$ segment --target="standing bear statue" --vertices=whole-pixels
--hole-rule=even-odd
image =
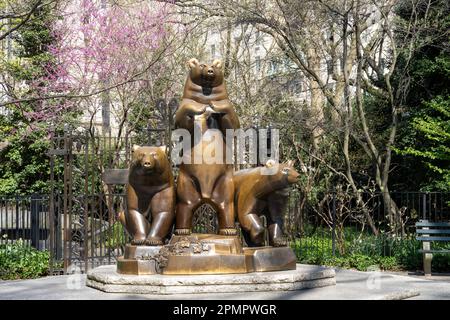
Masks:
[[[228,146],[224,143],[226,130],[239,128],[239,121],[234,109],[228,98],[221,62],[217,59],[211,64],[200,63],[194,58],[188,61],[189,73],[185,85],[182,100],[175,116],[175,125],[177,129],[186,129],[191,135],[190,152],[180,165],[177,183],[177,202],[175,235],[187,235],[191,233],[193,216],[194,211],[205,202],[209,204],[217,211],[220,235],[236,235],[233,197],[234,193],[233,176],[233,165],[226,163],[226,155]],[[219,160],[211,163],[205,160],[203,151],[211,145],[210,139],[214,136],[213,142],[217,148],[215,152],[220,152]],[[200,139],[194,139],[195,131],[199,135]],[[194,160],[201,159],[201,164]]]

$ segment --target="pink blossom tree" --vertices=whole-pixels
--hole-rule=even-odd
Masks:
[[[155,74],[161,74],[164,70],[163,60],[165,55],[170,54],[170,37],[169,6],[165,3],[145,2],[107,5],[101,0],[76,0],[70,2],[60,9],[62,18],[52,25],[52,31],[55,41],[48,49],[55,59],[47,66],[45,76],[36,80],[31,84],[36,95],[30,99],[36,99],[33,110],[25,113],[31,123],[47,122],[60,123],[69,112],[80,112],[92,128],[99,117],[101,108],[108,104],[111,110],[111,115],[118,125],[119,135],[128,126],[127,119],[130,109],[141,96],[141,92],[151,86]]]
[[[112,145],[107,146],[113,157],[113,168],[117,165],[127,137],[134,129],[136,124],[130,120],[130,113],[138,114],[151,107],[148,96],[159,76],[167,73],[165,59],[173,50],[174,29],[170,20],[170,4],[157,2],[133,2],[106,4],[100,0],[73,0],[61,9],[61,19],[52,25],[52,31],[55,41],[48,49],[55,59],[46,66],[45,76],[35,80],[31,85],[36,93],[33,103],[33,109],[25,114],[31,124],[49,123],[60,124],[76,115],[79,125],[88,127],[91,138],[96,135],[95,129],[102,126],[102,109],[106,106],[110,112],[115,131],[111,134],[117,137]],[[100,177],[105,168],[101,157],[97,155],[94,159]],[[103,145],[96,139],[92,139],[94,150],[98,154]],[[102,181],[102,188],[105,195],[111,194],[111,187]],[[111,198],[107,195],[107,206],[114,212]]]

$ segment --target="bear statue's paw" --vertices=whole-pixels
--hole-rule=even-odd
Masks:
[[[161,238],[154,237],[150,237],[145,240],[145,245],[152,246],[158,246],[163,245],[163,242]]]
[[[264,243],[265,232],[265,228],[261,227],[255,227],[257,228],[252,228],[250,235],[251,240],[255,245],[262,246]]]
[[[191,233],[191,229],[185,228],[181,229],[175,229],[174,233],[177,235],[190,235]]]
[[[133,239],[131,240],[131,244],[134,245],[140,246],[145,244],[146,239],[145,238],[143,239]]]
[[[288,245],[288,241],[286,237],[279,237],[272,239],[272,240],[270,244],[274,247],[284,247]]]
[[[233,228],[222,228],[224,229],[219,229],[219,235],[234,236],[236,236],[238,234],[237,229]]]

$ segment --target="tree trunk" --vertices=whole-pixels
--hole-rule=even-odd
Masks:
[[[309,118],[311,137],[314,150],[318,150],[318,144],[320,143],[320,139],[323,133],[322,124],[324,120],[324,114],[323,110],[325,101],[323,93],[318,82],[313,79],[310,79],[311,98],[309,114]],[[320,72],[321,63],[320,58],[315,49],[309,49],[308,52],[308,63],[311,69],[314,70],[318,75]]]
[[[399,209],[395,202],[392,198],[387,188],[382,194],[384,207],[384,211],[389,220],[391,232],[396,235],[404,236],[405,232],[403,223],[400,210]]]

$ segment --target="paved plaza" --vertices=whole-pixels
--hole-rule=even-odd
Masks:
[[[296,291],[249,292],[231,293],[166,295],[105,293],[85,286],[86,275],[73,275],[55,276],[29,280],[0,281],[0,299],[33,299],[56,300],[64,299],[83,300],[148,299],[181,299],[196,300],[209,299],[226,300],[230,299],[245,300],[310,300],[314,299],[333,300],[356,300],[360,299],[369,300],[413,299],[450,300],[450,275],[437,275],[430,278],[406,273],[366,272],[336,269],[336,286]]]

